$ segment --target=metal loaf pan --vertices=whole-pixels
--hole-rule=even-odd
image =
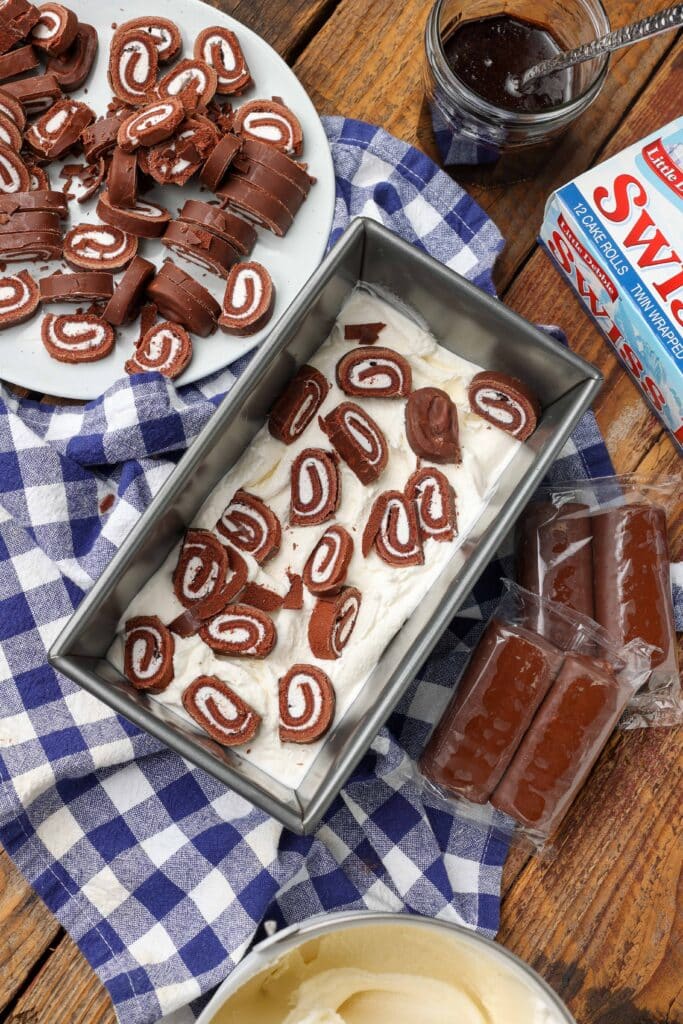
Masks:
[[[561,449],[574,425],[599,391],[602,378],[598,371],[466,280],[369,219],[355,220],[289,309],[128,537],[92,591],[88,594],[50,651],[50,663],[117,711],[299,833],[309,832],[316,825],[462,603]],[[520,376],[532,386],[542,401],[543,415],[535,433],[510,463],[484,513],[422,603],[390,643],[346,716],[335,726],[301,785],[292,790],[243,760],[237,750],[227,750],[192,730],[178,715],[136,690],[103,658],[112,641],[118,620],[134,595],[161,564],[215,486],[237,460],[266,419],[270,407],[300,365],[308,360],[328,335],[345,299],[360,280],[399,297],[421,316],[442,345],[482,366]]]

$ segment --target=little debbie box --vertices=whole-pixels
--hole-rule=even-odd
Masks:
[[[540,239],[637,382],[645,396],[683,451],[683,116],[583,174],[553,193],[547,203]]]

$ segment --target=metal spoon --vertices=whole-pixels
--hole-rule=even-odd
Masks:
[[[683,2],[609,33],[591,42],[538,63],[519,75],[509,75],[506,81],[506,88],[513,96],[528,91],[530,84],[536,79],[592,59],[604,53],[611,52],[683,25]]]

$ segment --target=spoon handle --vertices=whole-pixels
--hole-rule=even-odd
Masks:
[[[532,80],[586,61],[607,52],[613,51],[683,25],[683,2],[609,33],[602,37],[534,65],[517,77],[517,86],[521,92]]]

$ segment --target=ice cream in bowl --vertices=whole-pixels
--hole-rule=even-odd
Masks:
[[[385,1021],[395,1024],[574,1024],[573,1019],[554,992],[523,962],[498,945],[466,929],[446,922],[405,914],[361,912],[323,916],[276,934],[256,947],[220,987],[197,1024],[378,1024]]]

